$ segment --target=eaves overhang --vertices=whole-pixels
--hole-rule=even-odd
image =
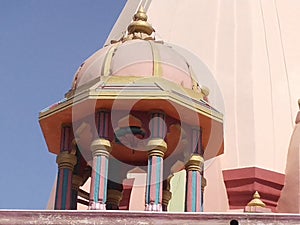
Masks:
[[[135,110],[148,112],[152,110],[163,110],[166,114],[192,126],[195,126],[195,117],[199,120],[202,126],[210,133],[213,126],[219,136],[223,138],[223,115],[204,101],[201,93],[197,93],[192,90],[187,90],[172,82],[167,81],[163,79],[144,79],[143,82],[135,83],[125,83],[109,82],[109,80],[97,82],[88,89],[75,91],[73,95],[57,104],[39,113],[39,120],[49,151],[58,154],[60,147],[61,126],[64,124],[71,124],[93,114],[100,109],[115,110]],[[218,151],[221,153],[223,150]]]

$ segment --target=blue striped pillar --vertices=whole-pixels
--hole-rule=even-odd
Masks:
[[[202,181],[201,168],[204,162],[203,158],[199,155],[194,154],[190,159],[187,164],[186,167],[186,172],[187,176],[186,181],[186,204],[185,206],[186,212],[199,212],[203,211],[203,202]]]
[[[54,209],[60,210],[71,209],[72,181],[72,175],[74,167],[77,162],[76,152],[72,151],[72,139],[73,139],[71,126],[62,126],[61,145],[61,153],[57,156],[56,161],[58,165],[58,170],[57,183],[55,200],[55,204]]]
[[[186,199],[185,210],[188,212],[203,212],[203,200],[204,180],[206,184],[206,181],[203,177],[204,161],[203,157],[202,136],[202,129],[198,128],[194,128],[192,131],[192,144],[191,142],[192,150],[192,155],[186,165]]]
[[[109,112],[105,111],[101,111],[96,114],[96,121],[98,133],[99,137],[94,140],[91,145],[91,149],[93,158],[92,165],[92,172],[91,177],[90,194],[89,209],[94,210],[106,210],[107,190],[108,165],[109,155],[111,151],[111,145],[109,140],[107,140],[108,136],[109,122],[109,117],[108,119]]]
[[[164,140],[165,132],[165,115],[161,112],[153,112],[150,123],[151,138],[147,145],[148,153],[148,169],[147,176],[146,199],[146,206],[145,211],[162,211],[162,207],[163,173],[163,158],[164,154],[167,150],[167,145]]]

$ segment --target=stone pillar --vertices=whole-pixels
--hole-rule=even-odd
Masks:
[[[105,204],[107,197],[107,185],[108,163],[108,159],[111,148],[110,141],[100,138],[93,141],[91,147],[93,157],[92,166],[92,171],[90,191],[90,198],[89,209],[96,210],[105,210],[106,208]]]
[[[71,143],[73,138],[72,135],[72,130],[71,126],[62,126],[61,145],[61,152],[57,157],[56,161],[58,165],[58,170],[57,185],[55,201],[55,209],[60,210],[71,209],[72,177],[73,169],[77,162],[76,152],[72,151]]]
[[[107,197],[106,208],[109,210],[118,210],[119,208],[120,202],[122,199],[123,193],[124,192],[119,190],[113,189],[108,189],[107,192]]]
[[[204,188],[206,184],[206,180],[203,176],[204,165],[202,139],[202,129],[197,127],[192,129],[192,142],[191,140],[192,148],[192,155],[186,165],[186,177],[187,175],[186,184],[186,212],[203,212],[203,196]]]
[[[96,113],[96,120],[98,136],[91,144],[92,158],[93,156],[92,165],[92,169],[90,191],[90,196],[89,209],[94,210],[106,210],[107,190],[108,166],[109,155],[111,151],[111,145],[108,139],[109,119],[109,112],[105,111],[100,111]]]
[[[76,211],[77,207],[78,191],[80,186],[83,184],[83,178],[81,176],[75,175],[73,173],[72,182],[72,192],[71,209]]]
[[[162,184],[163,178],[163,158],[164,154],[167,150],[167,145],[164,140],[165,132],[165,121],[164,123],[165,115],[161,112],[152,113],[152,118],[150,124],[151,138],[147,145],[148,153],[148,169],[147,176],[146,199],[146,206],[145,211],[162,211],[162,196],[163,182]]]
[[[169,201],[170,201],[172,197],[172,193],[170,191],[170,184],[171,178],[174,176],[172,175],[165,180],[163,182],[163,191],[162,206],[162,210],[164,211],[168,211],[168,207]]]
[[[186,181],[186,211],[189,212],[199,212],[203,211],[202,203],[203,205],[202,178],[202,174],[201,176],[202,169],[204,162],[203,158],[199,155],[195,154],[194,153],[186,165],[186,171],[187,176]]]

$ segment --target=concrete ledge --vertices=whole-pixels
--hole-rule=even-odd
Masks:
[[[292,225],[300,225],[300,214],[277,214],[271,213],[265,214],[249,213],[251,214],[243,213],[165,213],[117,211],[108,211],[104,212],[96,211],[33,211],[11,210],[0,210],[0,225],[23,225],[27,224],[48,225],[64,225],[68,224],[89,225],[102,225],[106,224],[111,225],[152,225],[156,224],[181,225],[185,224],[192,225],[229,225],[231,220],[237,220],[240,225],[259,225],[264,224],[273,225],[283,225],[287,224]]]

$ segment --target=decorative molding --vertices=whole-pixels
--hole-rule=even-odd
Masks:
[[[42,210],[38,211],[21,210],[0,210],[0,225],[9,225],[16,224],[20,225],[33,224],[46,225],[53,224],[62,225],[74,223],[75,224],[96,225],[104,224],[125,225],[123,224],[132,225],[140,224],[147,225],[166,224],[170,225],[193,224],[203,224],[207,225],[226,224],[230,224],[230,220],[236,220],[241,224],[262,225],[260,224],[276,225],[280,224],[299,225],[300,218],[300,214],[276,214],[272,213],[266,214],[236,213],[178,213],[162,212],[158,213],[140,212],[116,211],[113,212],[109,211],[102,211],[101,213],[97,213],[88,211],[46,211]]]
[[[243,209],[252,198],[253,192],[258,191],[261,196],[261,200],[270,208],[275,212],[278,200],[280,196],[284,183],[284,174],[282,174],[272,171],[255,167],[250,167],[248,168],[244,168],[228,170],[223,170],[223,176],[227,192],[230,209]]]

